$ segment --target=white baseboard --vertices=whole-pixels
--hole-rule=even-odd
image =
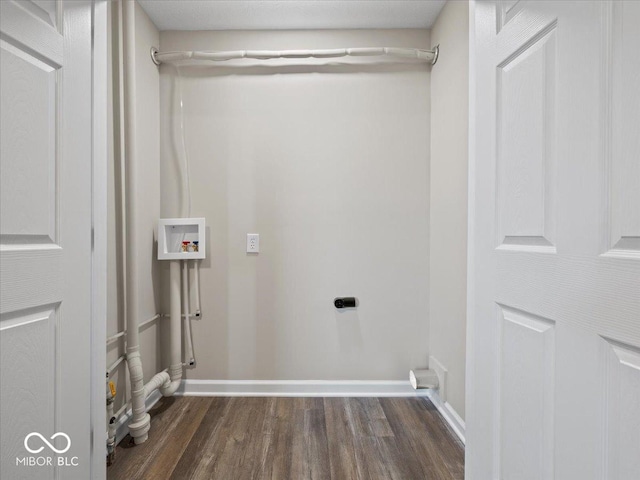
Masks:
[[[426,396],[425,390],[415,391],[408,381],[357,381],[291,380],[285,381],[263,380],[194,380],[188,379],[183,381],[175,395],[194,396],[260,396],[299,397],[407,397]]]
[[[132,416],[132,411],[133,410],[129,409],[121,416],[116,425],[116,444],[119,444],[122,439],[129,433],[128,424]],[[146,400],[145,405],[146,411],[149,411],[162,397],[161,393],[157,390],[154,390],[149,396]]]
[[[459,438],[464,445],[465,443],[465,422],[448,402],[442,402],[442,401],[437,390],[426,390],[428,397],[455,433]]]

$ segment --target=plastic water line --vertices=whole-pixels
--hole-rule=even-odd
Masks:
[[[162,317],[164,315],[160,314],[157,314],[152,317],[139,324],[138,328],[141,329],[148,324],[153,322]],[[107,342],[106,340],[107,345],[118,339],[126,334],[126,331],[121,331],[111,336],[107,337]]]
[[[201,317],[200,289],[199,282],[200,278],[199,265],[199,260],[194,260],[194,281],[195,299],[196,309],[194,317]]]
[[[185,361],[190,366],[194,366],[195,362],[193,350],[193,345],[191,333],[190,305],[189,286],[189,278],[188,261],[183,260],[182,279],[182,291],[183,313],[184,330],[185,350]]]
[[[174,65],[176,74],[175,78],[176,84],[176,89],[178,93],[179,117],[179,127],[182,151],[182,164],[180,169],[183,183],[182,190],[182,218],[189,218],[191,215],[191,189],[190,178],[189,159],[186,139],[185,124],[184,107],[182,83],[182,78],[179,66]]]

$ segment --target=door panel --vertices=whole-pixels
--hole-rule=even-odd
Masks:
[[[608,63],[605,74],[605,93],[609,100],[609,107],[605,111],[605,135],[610,139],[605,152],[606,172],[608,179],[608,197],[604,201],[611,204],[607,211],[610,230],[607,245],[608,254],[616,256],[640,258],[640,154],[640,136],[637,131],[640,120],[640,68],[638,58],[638,45],[640,45],[640,29],[638,23],[640,16],[640,1],[611,2],[606,11],[608,28],[605,41],[610,45],[607,57]]]
[[[15,458],[23,458],[26,454],[22,441],[27,433],[34,432],[55,432],[54,410],[55,400],[54,380],[56,371],[55,346],[55,328],[57,308],[46,308],[14,312],[14,318],[3,317],[0,338],[0,350],[2,354],[2,453],[3,461],[2,478],[52,478],[54,467],[25,468],[15,469]],[[31,475],[30,470],[37,470]]]
[[[555,23],[542,31],[497,66],[497,120],[498,150],[497,167],[498,241],[499,248],[518,251],[542,251],[555,252],[555,201],[555,130],[556,35]]]
[[[84,1],[66,3],[24,0],[0,2],[0,221],[0,478],[89,478],[89,413],[90,365],[91,196],[91,3]],[[23,442],[28,434],[36,431],[48,440],[57,432],[65,432],[71,439],[71,448],[63,455],[69,459],[76,457],[77,466],[57,466],[57,455],[37,438],[32,441],[32,448],[44,447],[37,455],[26,450]],[[30,467],[15,461],[30,456],[52,457],[51,464]],[[66,447],[64,439],[59,438],[51,443],[58,449]]]
[[[1,209],[2,221],[0,232],[5,242],[25,243],[42,242],[55,243],[56,207],[55,182],[56,134],[55,126],[56,114],[56,69],[3,41],[0,45],[0,86],[2,98],[2,136],[1,153],[3,158],[1,176]]]
[[[606,436],[604,445],[606,478],[617,479],[636,478],[640,470],[640,457],[639,453],[640,441],[640,349],[605,339],[607,345],[605,349],[605,387],[607,394],[606,401],[605,432]]]
[[[58,168],[56,123],[58,112],[58,72],[61,67],[63,36],[54,29],[51,17],[37,5],[2,2],[2,28],[3,38],[0,42],[0,85],[1,93],[0,162],[1,194],[0,250],[2,269],[0,316],[1,396],[0,406],[2,459],[2,478],[52,478],[54,466],[35,467],[16,466],[16,459],[27,455],[22,442],[27,434],[39,431],[48,438],[57,431],[55,379],[57,375],[56,344],[56,326],[59,320],[59,306],[62,301],[61,274],[62,249],[58,243],[57,229],[58,221],[56,182]]]
[[[467,479],[640,479],[640,258],[637,241],[640,223],[640,142],[637,129],[640,122],[640,57],[636,56],[640,37],[640,10],[638,2],[542,2],[522,1],[512,2],[479,1],[475,6],[475,132],[471,145],[475,145],[472,230],[471,283],[469,298],[467,457]]]
[[[554,322],[506,307],[499,307],[500,315],[499,319],[501,334],[500,343],[501,358],[498,370],[500,378],[498,388],[500,392],[498,403],[501,407],[498,421],[501,427],[500,435],[502,464],[500,468],[504,478],[530,479],[551,478],[553,473],[554,418],[554,375],[555,327]]]

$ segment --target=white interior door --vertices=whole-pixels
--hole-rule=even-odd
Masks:
[[[91,225],[91,134],[91,1],[5,1],[0,3],[0,86],[1,90],[0,157],[0,275],[0,477],[4,479],[67,478],[90,478],[90,441]],[[24,457],[46,458],[32,465]],[[34,431],[43,437],[32,436],[25,447],[25,437]],[[58,431],[68,435],[71,447],[63,435],[50,440]],[[43,439],[64,453],[57,454]],[[61,457],[65,465],[58,467]]]
[[[500,479],[631,480],[640,476],[640,1],[522,1],[477,1],[471,24],[475,31],[475,65],[472,70],[472,157],[470,253],[467,431],[467,478],[477,480]]]

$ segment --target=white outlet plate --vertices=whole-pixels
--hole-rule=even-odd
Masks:
[[[246,252],[249,253],[258,253],[259,251],[259,234],[253,233],[248,233],[247,236]]]

